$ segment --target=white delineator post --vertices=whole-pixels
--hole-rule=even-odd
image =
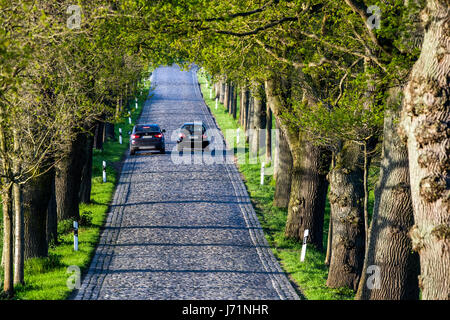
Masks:
[[[119,143],[122,144],[123,143],[122,132],[122,128],[119,128]]]
[[[135,101],[135,108],[137,111],[138,107],[138,100],[136,96]]]
[[[264,185],[264,179],[265,171],[264,173],[265,164],[263,161],[261,164],[261,171],[260,184],[263,185]]]
[[[212,99],[212,88],[210,88],[210,99]]]
[[[240,140],[240,128],[237,128],[236,135],[236,143],[239,144]]]
[[[128,116],[129,124],[132,124],[131,116],[131,112],[129,111],[128,110],[128,114],[129,118]]]
[[[106,171],[106,163],[104,160],[102,164],[103,170],[103,183],[106,183],[107,182]]]
[[[215,108],[217,111],[218,105],[218,99],[216,96],[215,103]]]
[[[73,222],[74,232],[74,251],[78,251],[78,222],[76,221]]]
[[[309,234],[309,229],[307,229],[304,231],[304,235],[302,249],[301,254],[300,261],[303,262],[305,258],[307,242],[307,238]]]

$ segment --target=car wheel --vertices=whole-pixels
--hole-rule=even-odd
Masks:
[[[161,148],[163,149],[160,149],[160,153],[163,154],[167,153],[165,152],[165,148]]]
[[[135,155],[136,150],[134,148],[130,148],[130,155]]]

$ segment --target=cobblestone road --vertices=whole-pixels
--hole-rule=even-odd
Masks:
[[[75,299],[300,299],[297,295],[268,247],[243,183],[234,164],[195,164],[175,164],[171,159],[175,141],[170,141],[173,132],[187,121],[203,121],[209,129],[217,127],[200,94],[195,71],[182,71],[177,67],[160,67],[153,73],[154,97],[146,103],[139,123],[157,123],[166,130],[166,155],[141,152],[126,159],[107,221],[94,257]],[[201,152],[194,155],[201,158]]]

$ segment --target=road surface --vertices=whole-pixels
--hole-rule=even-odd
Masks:
[[[268,247],[245,187],[234,164],[207,164],[203,163],[181,164],[174,163],[171,152],[176,142],[171,140],[172,132],[188,121],[203,121],[208,128],[217,128],[214,119],[204,103],[198,85],[195,70],[183,71],[176,66],[159,68],[152,74],[153,97],[146,102],[139,123],[158,123],[166,131],[166,155],[149,152],[138,152],[136,156],[127,156],[108,217],[92,262],[74,299],[87,299],[181,300],[186,299],[300,299]],[[201,157],[201,152],[194,155]]]

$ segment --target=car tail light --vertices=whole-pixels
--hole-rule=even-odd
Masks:
[[[207,139],[207,135],[205,134],[203,134],[202,137],[203,139]]]
[[[179,137],[181,138],[185,138],[186,137],[184,133],[180,133]]]
[[[155,137],[158,138],[162,138],[162,134],[161,133],[155,134],[154,138]]]
[[[131,137],[133,139],[139,139],[141,136],[137,134],[132,134]]]

